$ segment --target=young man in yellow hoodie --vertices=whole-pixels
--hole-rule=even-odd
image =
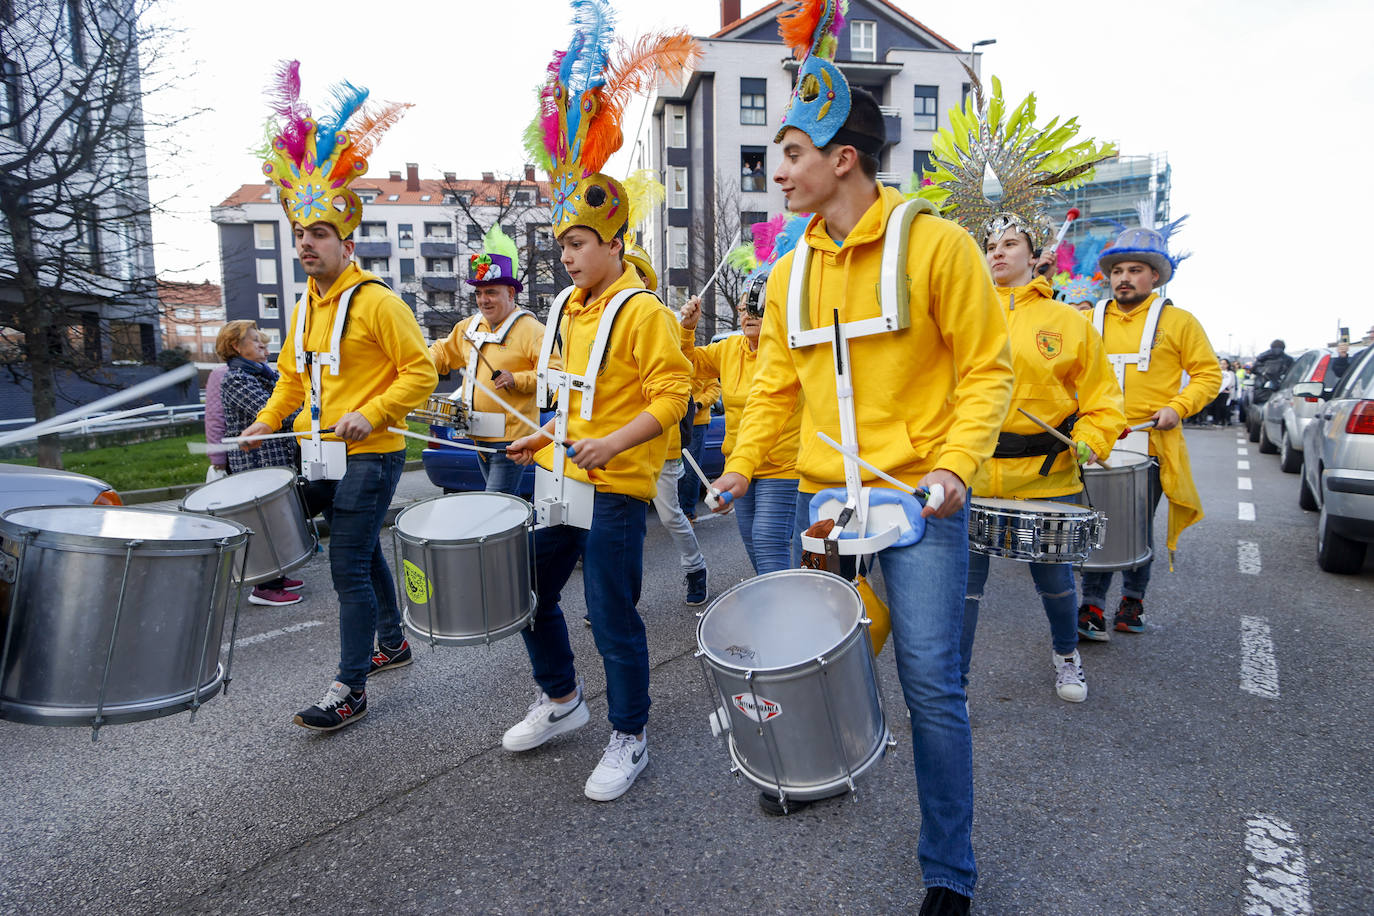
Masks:
[[[912,487],[944,487],[943,504],[926,503],[923,539],[878,553],[887,589],[896,662],[911,721],[921,823],[917,853],[927,891],[921,913],[967,913],[977,877],[971,837],[973,814],[972,744],[959,667],[968,549],[965,485],[991,454],[1009,403],[1012,381],[1006,326],[982,255],[966,231],[913,202],[892,228],[888,219],[905,200],[899,191],[876,184],[877,158],[885,142],[884,120],[873,96],[851,88],[818,46],[807,56],[778,136],[782,160],[774,175],[791,211],[815,213],[796,249],[780,259],[770,274],[754,379],[733,450],[715,487],[742,496],[802,396],[797,526],[808,525],[812,498],[821,489],[846,486],[843,457],[817,439],[819,431],[843,442],[842,426],[857,430],[857,449],[864,459]],[[847,338],[852,397],[838,389],[835,336]],[[880,272],[888,232],[907,235],[900,263]],[[883,274],[898,278],[892,298],[876,294]],[[817,34],[833,32],[834,6],[828,2]],[[861,482],[874,488],[889,486],[864,469]],[[766,811],[783,813],[766,794],[759,799]]]
[[[317,147],[318,139],[337,135],[307,119],[306,150],[299,161],[268,159],[267,174],[299,172],[300,183],[283,181],[282,205],[293,222],[296,253],[308,278],[306,296],[296,305],[278,360],[279,377],[272,396],[242,436],[266,434],[278,428],[284,418],[301,407],[294,429],[303,436],[324,427],[346,443],[347,457],[343,469],[329,461],[328,477],[311,483],[311,503],[319,502],[330,525],[329,551],[332,579],[339,600],[340,658],[337,676],[321,700],[295,715],[294,723],[313,730],[332,731],[355,721],[367,712],[366,684],[369,673],[411,663],[411,653],[404,637],[394,583],[379,542],[379,532],[404,466],[404,437],[386,431],[427,400],[438,379],[412,311],[383,282],[354,265],[352,233],[362,219],[362,203],[346,185],[331,191],[337,205],[322,204],[315,181],[328,175],[335,161]],[[364,174],[367,163],[362,163],[349,174]]]

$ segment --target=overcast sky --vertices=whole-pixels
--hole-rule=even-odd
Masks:
[[[1158,0],[1147,5],[1063,0],[1054,4],[993,1],[960,5],[897,0],[901,8],[962,49],[984,38],[982,75],[998,74],[1009,97],[1036,91],[1042,117],[1077,115],[1087,135],[1116,142],[1125,154],[1166,152],[1173,167],[1172,213],[1192,217],[1175,242],[1195,254],[1179,268],[1169,296],[1200,317],[1216,349],[1255,353],[1279,335],[1294,349],[1333,340],[1338,319],[1358,338],[1374,321],[1374,307],[1359,275],[1339,273],[1371,258],[1360,228],[1374,208],[1371,167],[1374,132],[1374,66],[1367,48],[1374,35],[1374,3],[1340,0],[1294,3],[1289,0]],[[261,180],[260,163],[246,152],[259,140],[266,114],[263,89],[277,60],[300,58],[305,96],[322,102],[327,84],[345,77],[380,97],[416,103],[370,159],[374,176],[416,161],[423,176],[518,170],[523,160],[519,135],[534,113],[533,91],[554,49],[567,45],[569,9],[564,0],[505,0],[497,4],[338,0],[322,6],[248,0],[226,3],[166,0],[160,17],[181,28],[178,90],[147,101],[151,110],[196,105],[210,110],[179,141],[186,152],[152,190],[175,214],[154,222],[159,272],[170,279],[219,281],[216,234],[208,211],[241,184]],[[719,29],[719,0],[621,1],[619,34],[630,37],[651,29],[680,26],[705,36]],[[743,0],[745,15],[766,4]],[[322,42],[302,38],[313,25]]]

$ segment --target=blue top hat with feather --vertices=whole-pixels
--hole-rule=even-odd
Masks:
[[[1118,227],[1119,234],[1113,243],[1102,251],[1098,259],[1099,271],[1109,276],[1113,266],[1119,262],[1136,261],[1148,264],[1160,274],[1157,285],[1161,287],[1167,284],[1179,263],[1188,257],[1189,253],[1170,255],[1168,248],[1169,239],[1187,219],[1187,215],[1157,228],[1152,228],[1154,221],[1149,201],[1142,201],[1138,206],[1141,227],[1131,228],[1113,220],[1104,220]]]

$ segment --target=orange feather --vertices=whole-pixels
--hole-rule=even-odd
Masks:
[[[607,161],[620,147],[623,141],[621,126],[622,110],[606,105],[604,95],[600,101],[600,108],[588,126],[582,143],[580,160],[584,173],[588,174],[600,171]]]
[[[811,50],[814,34],[826,7],[826,0],[803,0],[796,7],[777,15],[780,34],[784,43],[793,49],[795,58],[799,60],[804,59]]]
[[[365,108],[348,129],[352,142],[339,156],[330,174],[331,181],[349,175],[356,161],[365,161],[382,135],[399,121],[411,104],[391,102]]]

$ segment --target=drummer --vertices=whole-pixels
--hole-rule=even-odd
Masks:
[[[459,369],[464,373],[459,396],[472,425],[468,432],[473,441],[500,451],[476,453],[487,489],[517,495],[523,470],[505,454],[505,447],[529,429],[471,381],[478,378],[534,425],[540,421],[536,397],[536,370],[544,328],[531,312],[517,306],[516,296],[524,290],[519,278],[518,246],[496,224],[484,235],[482,253],[470,256],[466,283],[474,288],[479,313],[457,323],[448,337],[432,344],[428,350],[440,374]]]
[[[293,722],[308,729],[333,732],[366,714],[368,673],[409,664],[412,654],[403,633],[394,583],[378,537],[405,463],[405,439],[386,430],[422,404],[436,386],[437,374],[412,311],[386,284],[354,264],[352,234],[362,220],[362,203],[346,183],[367,170],[364,159],[342,170],[342,186],[332,192],[340,206],[322,205],[313,196],[316,181],[322,186],[346,164],[316,152],[328,129],[318,133],[314,119],[288,120],[284,132],[304,138],[305,153],[297,160],[281,137],[266,164],[269,174],[300,175],[300,182],[281,181],[281,203],[292,223],[296,253],[308,278],[306,292],[294,310],[278,360],[279,376],[270,399],[243,435],[262,435],[278,428],[285,416],[305,405],[318,412],[318,422],[348,444],[345,468],[327,468],[340,478],[317,480],[310,485],[310,502],[319,501],[330,527],[329,550],[332,579],[339,603],[340,657],[337,674],[321,701],[298,712]],[[311,432],[311,409],[301,411],[294,427],[302,435]]]

